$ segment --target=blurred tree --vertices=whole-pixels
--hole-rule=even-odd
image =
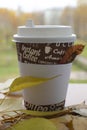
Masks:
[[[33,12],[32,15],[32,20],[33,20],[35,24],[40,24],[38,25],[44,24],[44,13],[42,12]]]
[[[6,44],[11,41],[11,38],[13,34],[17,32],[17,26],[20,26],[25,24],[27,19],[33,19],[36,25],[37,24],[44,24],[44,13],[42,12],[38,12],[26,13],[21,11],[23,10],[20,10],[20,8],[16,11],[18,12],[12,11],[14,10],[9,10],[4,8],[0,8],[0,35],[1,33],[0,37],[0,41],[2,41],[2,43],[6,43]]]
[[[12,31],[13,33],[17,25],[16,16],[15,12],[11,10],[12,11],[10,11],[6,9],[0,9],[0,33],[1,31],[0,39],[1,41],[8,42],[9,37],[12,35]]]
[[[73,16],[74,8],[68,7],[64,8],[64,10],[62,12],[60,19],[61,24],[65,25],[69,25],[73,26]]]
[[[45,24],[45,19],[44,15],[45,15],[43,11],[41,12],[37,12],[27,13],[23,12],[20,8],[16,11],[18,12],[12,11],[14,10],[9,10],[4,8],[0,8],[0,41],[4,43],[8,43],[13,34],[17,32],[17,26],[19,26],[20,24],[20,26],[25,24],[27,19],[34,19],[32,20],[36,23],[34,24]],[[87,5],[85,4],[81,4],[83,5],[78,6],[75,8],[67,7],[62,11],[60,19],[59,18],[60,24],[66,25],[70,25],[72,26],[74,30],[77,35],[77,37],[83,39],[83,40],[86,39],[87,41]]]
[[[62,15],[61,16],[61,24],[67,25],[71,25],[73,27],[74,31],[77,35],[78,38],[85,40],[87,40],[87,5],[83,5],[85,4],[75,7],[77,8],[66,7],[63,11]]]
[[[87,41],[87,5],[80,5],[82,6],[78,6],[75,10],[74,15],[74,29],[78,37],[84,40],[86,39]]]

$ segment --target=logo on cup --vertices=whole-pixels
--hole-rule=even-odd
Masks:
[[[45,54],[49,54],[51,52],[52,48],[50,46],[46,46],[45,49]]]
[[[62,110],[64,108],[65,100],[64,100],[61,102],[56,104],[44,105],[35,105],[30,103],[26,101],[24,101],[24,104],[27,109],[28,110],[41,111],[45,112],[50,111]]]
[[[27,63],[28,65],[28,63],[35,64],[45,64],[43,65],[47,64],[45,65],[50,64],[48,65],[53,64],[59,64],[59,62],[64,55],[66,50],[71,46],[72,46],[73,43],[17,43],[16,46],[17,46],[18,60],[23,63]]]

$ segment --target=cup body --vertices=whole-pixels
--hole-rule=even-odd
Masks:
[[[30,110],[41,111],[53,111],[63,109],[65,104],[65,101],[69,80],[72,64],[73,63],[59,64],[60,59],[64,56],[64,55],[67,49],[68,48],[73,45],[76,36],[74,34],[73,36],[71,35],[65,37],[65,35],[62,36],[62,32],[60,28],[59,27],[61,35],[61,36],[52,37],[53,35],[53,33],[49,35],[47,31],[48,37],[44,33],[43,37],[39,36],[38,37],[34,34],[33,38],[30,34],[32,33],[29,33],[29,36],[21,36],[25,34],[20,33],[20,28],[18,37],[16,34],[14,37],[16,43],[17,49],[18,59],[20,74],[22,76],[30,76],[44,78],[48,78],[52,77],[57,76],[57,77],[42,84],[38,85],[35,87],[27,88],[23,90],[24,104],[26,108],[26,109]],[[41,30],[41,26],[39,29],[39,33],[37,30],[37,34],[40,35],[40,29],[42,33],[43,33],[44,28]],[[55,27],[50,28],[53,30],[54,28]],[[24,33],[27,34],[27,31]],[[55,31],[54,29],[54,33],[55,35]],[[28,28],[31,29],[31,28],[32,27]]]
[[[24,88],[23,94],[25,107],[29,110],[46,111],[53,111],[64,108],[65,101],[67,90],[70,74],[72,63],[61,65],[44,65],[28,64],[19,62],[19,64],[20,72],[21,76],[30,75],[36,77],[43,77],[47,78],[52,77],[56,75],[58,75],[58,77],[47,82],[37,86],[38,87],[33,87],[25,89]]]

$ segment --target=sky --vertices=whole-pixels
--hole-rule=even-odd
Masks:
[[[17,10],[19,6],[22,10],[22,11],[29,12],[35,11],[42,10],[49,8],[60,7],[64,7],[69,5],[72,6],[76,6],[76,1],[78,0],[13,0],[15,1],[11,0],[0,0],[0,8],[5,7],[5,8]]]

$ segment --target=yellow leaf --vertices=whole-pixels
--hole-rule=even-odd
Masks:
[[[57,130],[56,126],[50,121],[48,119],[40,118],[32,118],[30,119],[29,119],[21,121],[18,123],[14,125],[12,125],[14,126],[6,130],[12,130],[13,127],[13,130]]]
[[[10,86],[9,89],[10,92],[15,92],[21,90],[25,88],[32,87],[36,86],[45,82],[53,79],[59,76],[55,76],[50,78],[40,78],[28,76],[23,76],[25,77],[20,77],[15,79]]]
[[[42,116],[46,117],[47,116],[51,116],[54,115],[52,116],[56,115],[58,116],[62,115],[66,115],[64,114],[69,113],[69,111],[65,109],[61,110],[51,111],[46,112],[40,111],[27,110],[23,109],[20,111],[26,114],[28,114],[34,116],[40,116],[38,117]]]

